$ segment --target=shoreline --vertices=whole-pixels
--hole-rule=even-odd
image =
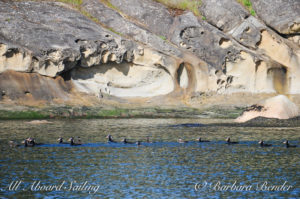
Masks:
[[[243,112],[244,107],[233,107],[215,106],[205,109],[183,108],[173,109],[169,108],[167,109],[154,107],[150,108],[144,108],[126,109],[122,108],[106,109],[102,107],[71,107],[66,106],[62,107],[49,107],[41,109],[26,107],[27,109],[17,111],[13,110],[6,110],[0,109],[0,122],[11,121],[19,121],[24,120],[28,123],[33,124],[51,124],[56,120],[72,120],[81,119],[85,120],[102,119],[190,119],[192,120],[199,119],[199,123],[202,120],[222,120],[222,122],[213,122],[208,124],[204,124],[205,127],[210,126],[249,127],[261,127],[263,128],[268,127],[272,128],[281,127],[300,127],[300,116],[288,119],[282,119],[258,117],[243,123],[238,123],[233,121]],[[192,124],[199,124],[198,123],[190,123]]]
[[[0,120],[21,119],[48,119],[73,118],[84,119],[135,118],[205,118],[228,119],[235,119],[240,116],[247,107],[274,96],[277,94],[260,94],[236,93],[224,95],[212,93],[212,94],[207,93],[200,96],[193,96],[183,99],[176,95],[164,96],[148,99],[138,98],[126,99],[116,98],[112,96],[105,96],[105,99],[100,100],[93,96],[87,95],[84,97],[88,100],[85,100],[80,103],[76,103],[77,101],[70,101],[57,103],[44,101],[43,103],[33,100],[31,104],[26,103],[26,101],[19,101],[5,100],[0,103]],[[290,95],[287,97],[296,104],[300,109],[300,95]],[[84,102],[91,102],[89,103],[82,103]]]
[[[234,119],[240,115],[245,107],[227,107],[215,106],[207,108],[202,109],[198,109],[189,107],[171,108],[152,107],[142,108],[118,108],[90,107],[82,106],[78,107],[66,106],[61,106],[59,107],[46,107],[42,108],[32,107],[19,107],[14,109],[8,108],[0,108],[0,120],[37,119],[117,119],[140,118],[204,118],[227,119]]]

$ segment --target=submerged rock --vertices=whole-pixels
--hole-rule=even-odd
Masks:
[[[235,120],[237,122],[245,122],[258,117],[272,118],[283,119],[288,119],[296,117],[300,115],[299,108],[285,96],[283,95],[278,95],[278,96],[270,98],[261,103],[254,105],[253,105],[245,110],[242,115]]]

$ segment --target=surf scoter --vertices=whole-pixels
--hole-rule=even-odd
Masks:
[[[81,145],[81,143],[78,143],[74,142],[74,138],[72,137],[67,141],[70,141],[70,145],[73,146]]]
[[[208,140],[202,140],[202,138],[200,137],[196,140],[199,142],[211,142]]]
[[[108,139],[108,142],[115,143],[117,142],[113,140],[111,135],[109,133],[109,136],[108,134],[106,138]]]
[[[226,140],[226,143],[229,144],[238,144],[240,142],[233,142],[229,139],[231,138],[229,136]]]
[[[269,147],[273,145],[271,144],[267,144],[263,142],[265,141],[261,140],[257,143],[259,143],[261,147]]]
[[[282,143],[286,145],[286,148],[294,148],[298,146],[296,145],[290,145],[288,140],[287,140]]]

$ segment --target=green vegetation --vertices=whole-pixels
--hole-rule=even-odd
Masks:
[[[202,20],[206,20],[206,17],[204,16],[202,16]]]
[[[121,11],[109,1],[111,0],[99,0],[108,7],[119,12]]]
[[[252,4],[250,0],[237,0],[237,1],[247,8],[249,11],[251,15],[256,16],[256,14],[253,8],[252,9]]]
[[[201,16],[201,15],[198,9],[201,5],[201,0],[154,0],[156,1],[163,4],[172,9],[186,10],[190,10],[192,12],[197,16]]]
[[[42,113],[38,111],[7,111],[1,110],[0,113],[0,119],[44,119],[49,118],[49,116]]]
[[[64,3],[70,4],[74,6],[80,6],[82,4],[82,0],[56,0]]]
[[[124,116],[128,116],[129,110],[123,109],[115,109],[107,110],[103,109],[101,110],[100,110],[96,116],[97,117],[115,117]]]
[[[123,34],[117,31],[110,27],[104,27],[106,28],[112,32],[118,35],[123,36],[125,36]]]
[[[98,19],[94,17],[89,13],[84,10],[81,9],[79,10],[81,13],[82,14],[90,19],[95,22],[97,23],[100,21]]]
[[[158,36],[163,40],[166,40],[166,37],[161,35]]]
[[[82,10],[81,4],[83,3],[82,0],[31,0],[34,1],[57,1],[68,4],[74,7],[75,8],[82,14],[88,18],[96,23],[112,32],[121,36],[123,36],[122,33],[115,31],[113,28],[109,27],[108,27],[100,22],[97,18],[93,16],[88,12],[83,9]],[[119,12],[118,8],[111,4],[109,0],[99,0],[103,3],[110,8],[111,8]],[[14,0],[17,1],[25,1],[23,0]],[[7,21],[9,21],[8,19]]]
[[[64,106],[62,107],[54,107],[40,108],[28,107],[24,110],[19,111],[9,110],[0,110],[0,120],[17,119],[39,119],[62,118],[80,118],[84,119],[103,118],[198,118],[196,117],[212,118],[233,119],[239,116],[243,112],[244,108],[234,107],[211,107],[207,109],[203,110],[188,107],[174,108],[149,107],[147,108],[121,108],[113,107],[109,108],[99,107],[85,107],[87,106],[79,107]]]

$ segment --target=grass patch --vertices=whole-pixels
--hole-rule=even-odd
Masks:
[[[9,119],[44,119],[49,118],[49,115],[45,114],[35,111],[5,111],[1,110],[0,113],[0,119],[4,119],[2,120]]]
[[[118,32],[112,28],[110,27],[106,27],[108,30],[120,36],[124,36],[122,33]]]
[[[111,0],[99,0],[108,7],[119,12],[120,10],[109,1]]]
[[[82,9],[79,9],[80,13],[82,14],[96,23],[100,23],[98,19],[94,17],[89,13]]]
[[[166,40],[166,37],[161,35],[158,36],[163,40]]]
[[[252,16],[256,16],[256,13],[252,6],[252,4],[250,0],[237,0],[237,2],[238,2],[243,5],[243,6],[247,8],[247,9],[250,13]]]
[[[242,112],[244,111],[245,107],[224,107],[214,106],[207,109],[202,112],[202,114],[207,116],[208,118],[225,119],[234,119],[241,115]]]
[[[53,118],[57,119],[64,118],[79,118],[83,119],[104,118],[197,118],[200,116],[204,118],[232,119],[236,118],[243,112],[244,108],[234,107],[225,108],[223,107],[211,107],[207,109],[203,110],[192,108],[185,107],[179,108],[166,108],[159,107],[137,108],[130,109],[126,108],[122,108],[86,107],[78,107],[64,106],[62,107],[49,107],[40,109],[32,108],[25,110],[21,111],[5,110],[0,110],[0,120],[19,119],[48,119]]]
[[[70,4],[74,6],[80,6],[82,4],[82,0],[57,0],[57,1],[65,3]]]
[[[102,117],[116,117],[124,115],[127,115],[129,111],[126,109],[111,109],[109,110],[103,109],[99,111],[97,115],[97,116]]]
[[[197,16],[201,16],[201,14],[198,9],[201,5],[201,0],[154,0],[156,1],[163,4],[172,9],[187,10],[191,11],[192,12]]]

